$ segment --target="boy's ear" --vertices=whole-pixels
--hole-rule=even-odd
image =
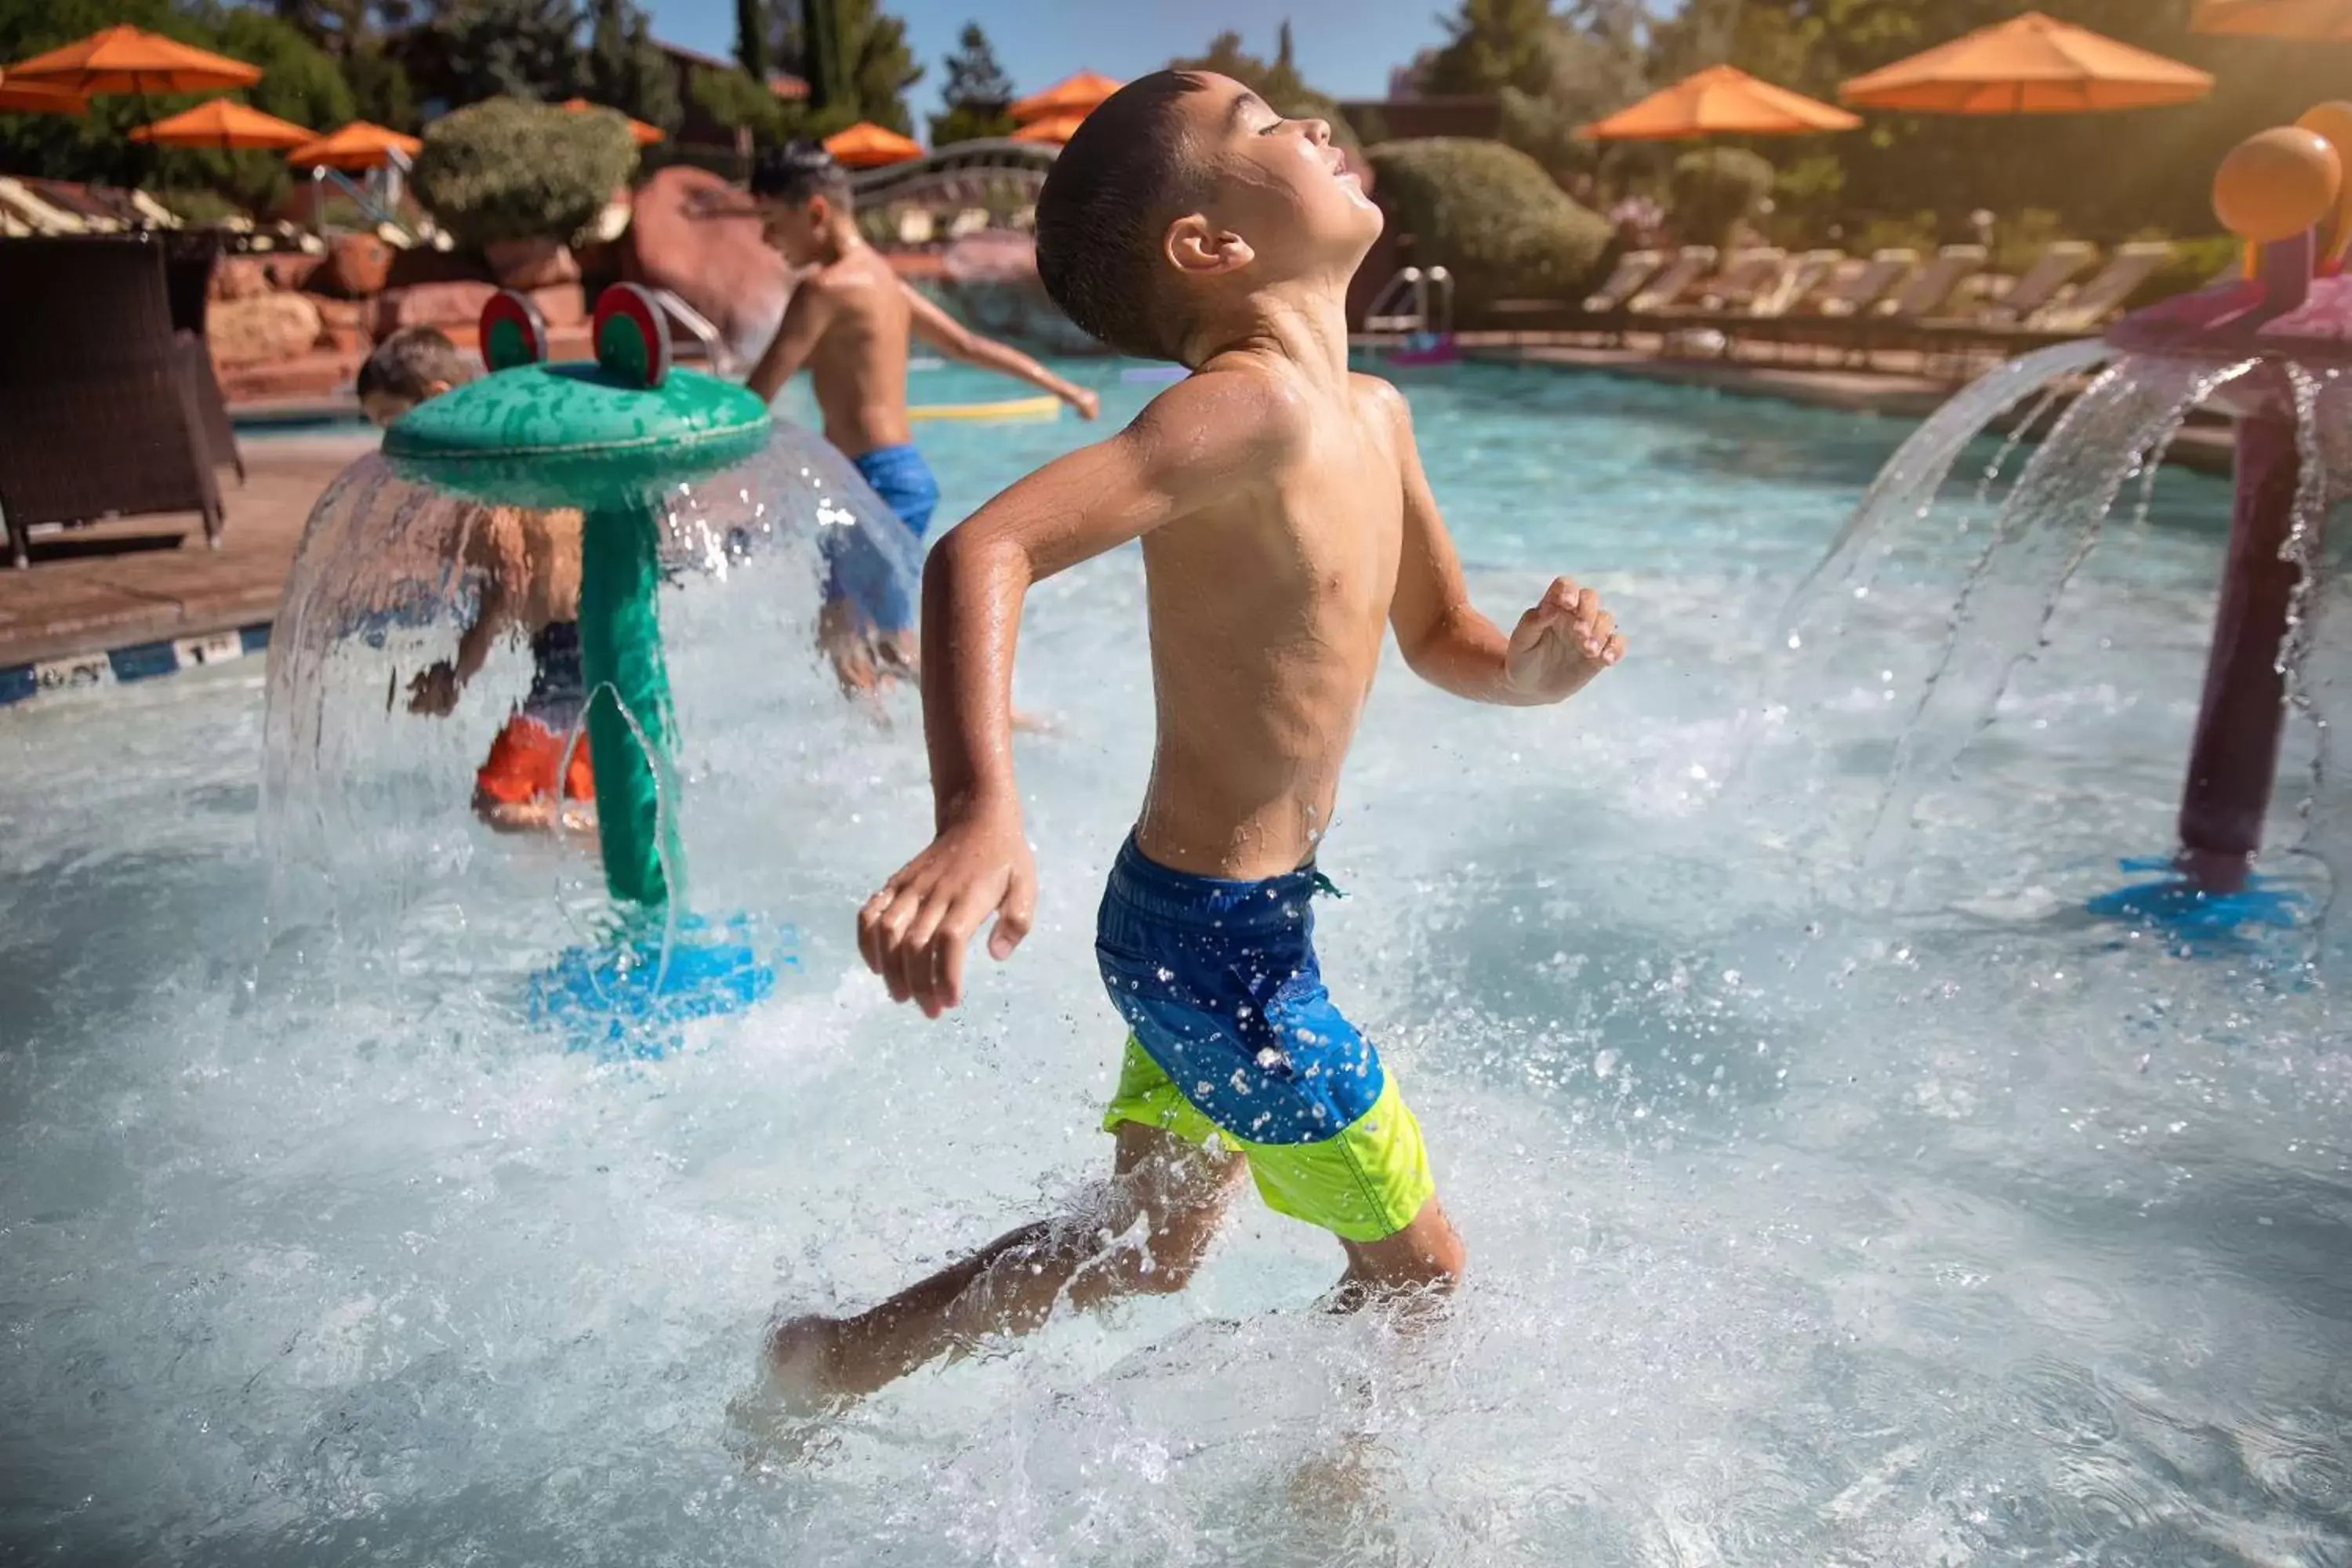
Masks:
[[[422,401],[437,397],[452,390],[453,384],[446,379],[436,379],[427,384]]]
[[[822,229],[827,223],[831,216],[830,200],[822,195],[810,196],[804,210],[807,220],[813,228]]]
[[[1181,272],[1196,276],[1206,276],[1238,270],[1255,259],[1254,248],[1237,233],[1218,228],[1201,214],[1189,214],[1172,222],[1164,237],[1163,248],[1168,260]]]

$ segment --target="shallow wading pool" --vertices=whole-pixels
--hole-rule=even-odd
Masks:
[[[946,1024],[890,1007],[848,942],[856,902],[923,839],[930,809],[912,699],[877,723],[833,701],[803,642],[744,656],[808,660],[805,703],[766,734],[765,795],[733,803],[729,897],[794,936],[774,995],[652,1062],[575,1051],[527,1020],[525,981],[575,936],[540,889],[576,850],[452,825],[443,897],[367,952],[265,954],[266,873],[255,846],[262,676],[258,660],[0,715],[0,1559],[102,1563],[2347,1563],[2352,1552],[2352,1028],[2284,936],[2189,955],[2080,912],[2125,856],[2167,846],[2229,500],[2222,483],[2173,474],[2074,583],[2053,638],[1916,830],[1970,885],[1888,910],[1840,872],[1842,829],[1780,813],[1769,773],[1724,792],[1775,614],[1905,431],[1899,426],[1601,379],[1471,366],[1407,379],[1427,465],[1488,613],[1510,618],[1559,570],[1601,585],[1633,643],[1628,661],[1566,710],[1486,712],[1384,672],[1322,863],[1347,895],[1318,916],[1333,993],[1380,1043],[1419,1111],[1475,1268],[1452,1321],[1420,1341],[1307,1310],[1339,1263],[1330,1243],[1248,1201],[1191,1293],[1050,1327],[780,1437],[731,1416],[770,1311],[856,1306],[1084,1191],[1108,1156],[1096,1122],[1120,1042],[1089,953],[1094,900],[1142,787],[1149,745],[1139,556],[1122,550],[1032,596],[1017,699],[1055,723],[1020,751],[1044,887],[1036,935]],[[923,428],[950,521],[1088,430],[1069,420]],[[1864,746],[1832,768],[1832,810],[1867,813],[1886,757]],[[922,377],[927,400],[1001,396],[999,384],[950,370]],[[1091,367],[1116,419],[1151,391]],[[1949,603],[1923,595],[1905,624],[1940,637]]]

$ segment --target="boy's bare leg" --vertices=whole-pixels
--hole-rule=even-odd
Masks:
[[[1060,1299],[1087,1310],[1135,1293],[1173,1294],[1188,1283],[1213,1237],[1244,1167],[1240,1160],[1188,1143],[1159,1129],[1129,1122],[1118,1128],[1114,1176],[1098,1207],[1021,1228],[863,1313],[844,1319],[808,1317],[786,1321],[771,1332],[768,1348],[772,1375],[785,1392],[805,1397],[860,1395],[882,1387],[944,1352],[961,1353],[987,1334],[1028,1331],[1042,1323]],[[1122,1242],[1140,1218],[1147,1234],[1140,1248]]]
[[[1466,1251],[1435,1195],[1431,1196],[1402,1230],[1375,1242],[1341,1241],[1349,1260],[1347,1270],[1328,1301],[1334,1310],[1353,1311],[1385,1299],[1409,1294],[1450,1292],[1459,1281],[1466,1265]]]
[[[853,696],[873,692],[879,680],[872,643],[847,600],[832,599],[821,608],[818,625],[818,643],[832,663],[843,693]]]

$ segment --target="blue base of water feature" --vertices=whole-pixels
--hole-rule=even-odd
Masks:
[[[2250,876],[2245,887],[2230,894],[2210,893],[2178,873],[2168,856],[2124,859],[2119,868],[2129,874],[2158,873],[2158,879],[2131,885],[2092,900],[2086,907],[2093,915],[2162,931],[2179,940],[2179,951],[2187,956],[2217,955],[2240,948],[2244,938],[2266,930],[2294,929],[2308,901],[2304,895],[2258,876]]]
[[[751,938],[759,934],[748,916],[736,915],[719,924],[688,914],[667,936],[660,928],[617,933],[603,945],[570,947],[530,983],[529,1015],[533,1023],[564,1035],[568,1049],[627,1059],[658,1059],[681,1046],[685,1023],[746,1011],[773,992],[779,969],[798,967],[790,932],[773,933],[772,962]]]

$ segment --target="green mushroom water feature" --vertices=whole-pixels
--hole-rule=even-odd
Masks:
[[[649,296],[625,285],[605,292],[593,317],[594,362],[549,363],[543,324],[520,296],[496,296],[481,324],[488,375],[418,405],[328,487],[311,512],[280,603],[269,647],[261,817],[273,951],[306,978],[339,987],[358,968],[414,967],[420,932],[459,928],[478,941],[466,967],[432,975],[426,992],[523,983],[518,1008],[593,1049],[664,1050],[682,1022],[756,1004],[796,962],[808,889],[747,870],[767,847],[787,848],[806,827],[763,807],[782,771],[827,773],[850,730],[874,721],[845,705],[818,643],[824,605],[904,605],[919,580],[920,547],[842,455],[739,387],[671,364],[666,329]],[[528,790],[566,827],[592,773],[597,853],[572,833],[502,836],[508,789]]]
[[[615,900],[652,908],[667,904],[684,867],[672,814],[662,809],[675,728],[658,618],[657,498],[676,485],[715,474],[757,451],[772,424],[767,407],[749,390],[673,366],[666,323],[648,294],[626,283],[605,291],[593,316],[594,363],[548,363],[545,330],[526,300],[509,293],[495,297],[485,310],[480,339],[492,374],[415,408],[388,433],[383,450],[395,473],[487,504],[543,509],[575,507],[583,513],[579,629],[600,843],[607,888]]]

